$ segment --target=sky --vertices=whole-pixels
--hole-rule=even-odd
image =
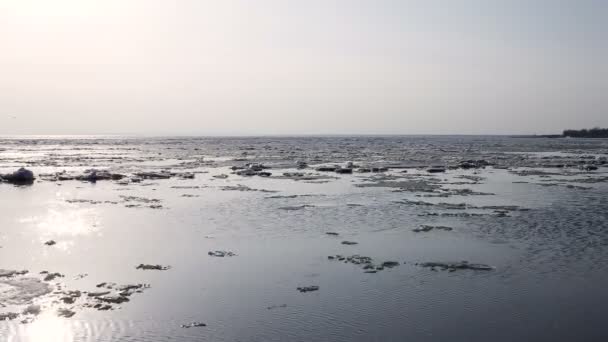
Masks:
[[[255,0],[52,0],[0,0],[0,134],[275,135],[306,134],[535,134],[558,133],[567,128],[608,126],[608,0],[443,0]]]

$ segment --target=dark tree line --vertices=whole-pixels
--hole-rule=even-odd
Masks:
[[[563,136],[568,137],[591,138],[608,138],[608,128],[603,129],[598,127],[590,129],[572,130],[564,130]]]

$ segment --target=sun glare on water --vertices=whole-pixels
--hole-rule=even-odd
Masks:
[[[33,323],[15,325],[13,330],[9,332],[7,342],[71,342],[75,340],[73,329],[73,325],[67,320],[62,318],[56,317],[52,314],[40,315]]]

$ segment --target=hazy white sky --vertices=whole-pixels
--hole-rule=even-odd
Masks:
[[[548,133],[573,128],[608,125],[608,1],[598,0],[478,0],[410,1],[392,0],[215,0],[0,0],[0,134],[84,134],[107,133],[162,134],[405,134]]]

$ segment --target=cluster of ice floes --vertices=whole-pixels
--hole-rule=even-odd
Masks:
[[[573,189],[588,189],[587,185],[608,182],[608,177],[596,171],[607,165],[605,157],[572,155],[563,157],[538,158],[526,155],[491,154],[481,159],[465,159],[453,158],[453,152],[439,162],[381,162],[375,163],[338,161],[334,162],[318,157],[288,163],[282,167],[270,166],[253,160],[251,153],[243,152],[242,158],[235,158],[225,162],[204,161],[200,158],[192,161],[182,161],[175,167],[184,171],[158,170],[135,170],[117,172],[107,169],[89,169],[82,172],[63,171],[39,175],[39,180],[53,182],[75,181],[88,182],[110,181],[127,191],[127,185],[140,186],[161,185],[166,180],[172,189],[194,190],[212,187],[225,191],[273,193],[278,191],[251,187],[237,182],[278,182],[286,180],[318,184],[346,179],[362,190],[396,192],[431,200],[435,198],[481,196],[490,196],[494,194],[465,187],[478,185],[486,182],[486,177],[480,175],[485,168],[508,169],[510,173],[523,179],[513,183],[531,183],[547,186],[562,186]],[[44,271],[34,275],[22,270],[0,270],[0,320],[18,320],[24,323],[30,322],[43,311],[51,310],[61,317],[69,318],[86,309],[104,311],[117,309],[129,302],[133,296],[150,288],[149,284],[119,284],[108,282],[99,283],[92,289],[68,289],[58,282],[66,276],[57,272]],[[432,217],[468,217],[487,216],[506,217],[513,213],[529,210],[515,205],[475,205],[459,202],[433,202],[405,199],[392,204],[425,209],[417,215]],[[327,257],[328,261],[353,265],[370,274],[392,269],[407,263],[396,261],[376,261],[369,256],[333,254]],[[164,208],[161,199],[124,195],[115,201],[80,199],[67,199],[68,204],[122,204],[131,208]],[[452,262],[426,262],[414,263],[407,261],[409,265],[437,271],[492,271],[494,266],[464,261]],[[317,210],[316,204],[293,204],[288,201],[302,197],[325,196],[324,194],[279,194],[263,197],[286,205],[274,207],[287,212],[306,209]],[[31,170],[21,168],[11,173],[0,174],[0,182],[18,185],[31,185],[37,178]],[[195,178],[195,174],[208,172],[186,170],[198,167],[213,167],[217,169],[209,176],[207,184],[188,182]],[[451,232],[453,227],[424,224],[412,229],[414,233]],[[139,264],[135,268],[142,271],[168,271],[171,266],[154,264]],[[220,250],[208,251],[210,257],[222,258],[236,256],[235,252]],[[340,247],[356,253],[358,242],[340,239]],[[297,291],[304,293],[320,291],[319,285],[297,286]],[[183,324],[183,328],[206,327],[205,323],[197,321]],[[185,193],[180,197],[195,198],[199,194]],[[340,233],[329,231],[325,235],[339,237]],[[56,243],[50,239],[45,245],[52,246]],[[267,309],[284,308],[284,304]],[[179,181],[186,185],[174,185]],[[350,203],[353,207],[362,205]]]
[[[342,262],[347,264],[351,264],[359,266],[364,270],[364,273],[376,273],[384,270],[388,268],[392,268],[396,267],[400,265],[400,263],[396,261],[386,261],[376,264],[372,258],[367,256],[362,256],[357,254],[349,256],[344,256],[339,254],[337,255],[332,255],[328,256],[328,260]]]
[[[0,270],[0,321],[9,320],[18,320],[22,323],[30,323],[43,311],[55,311],[58,317],[70,318],[82,310],[89,309],[104,311],[118,309],[120,305],[129,302],[131,296],[137,293],[141,293],[151,286],[148,284],[127,284],[121,285],[110,282],[98,283],[93,290],[77,290],[65,288],[63,284],[54,281],[65,276],[56,272],[43,271],[37,276],[32,276],[28,271],[6,270]],[[139,265],[147,269],[158,269],[165,270],[169,267],[156,265]]]

